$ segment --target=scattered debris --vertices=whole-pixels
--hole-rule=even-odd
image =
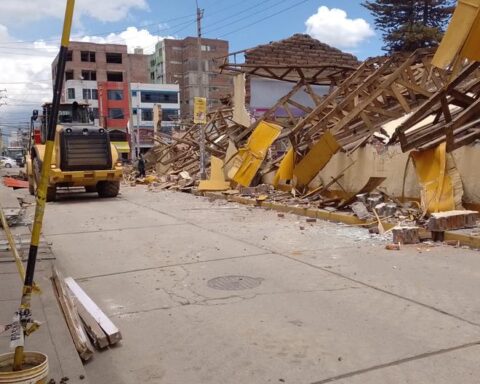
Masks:
[[[392,244],[387,244],[385,248],[385,249],[390,250],[400,250],[400,244],[396,244],[390,243]]]
[[[419,231],[419,227],[414,226],[408,227],[404,227],[398,226],[392,229],[393,239],[393,243],[398,244],[416,244],[420,242]]]

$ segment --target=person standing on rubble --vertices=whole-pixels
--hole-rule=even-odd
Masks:
[[[146,176],[145,169],[145,161],[142,154],[140,154],[138,160],[137,166],[138,172],[138,177],[140,177],[144,178]]]

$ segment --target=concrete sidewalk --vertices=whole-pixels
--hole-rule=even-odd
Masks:
[[[48,355],[50,371],[49,379],[54,379],[58,384],[63,377],[69,377],[68,383],[76,383],[88,384],[84,367],[76,351],[62,313],[56,299],[50,279],[52,262],[54,262],[54,257],[49,248],[42,242],[39,251],[35,276],[35,280],[42,290],[42,294],[33,294],[32,299],[32,311],[34,320],[41,322],[41,327],[26,339],[25,349],[31,351],[38,351]],[[14,314],[18,309],[21,297],[23,283],[20,278],[17,269],[10,251],[6,250],[6,239],[5,234],[0,227],[0,240],[2,244],[0,251],[0,324],[4,325],[11,323]],[[28,245],[30,241],[30,232],[28,226],[13,226],[11,230],[16,239],[17,245],[25,261],[28,254]],[[0,184],[0,201],[15,201],[15,197],[24,194],[28,194],[28,191],[15,192],[11,189]],[[6,353],[10,352],[9,346],[10,332],[8,331],[0,335],[0,353]],[[26,221],[33,218],[33,205],[25,212]],[[25,239],[25,243],[19,241]]]
[[[120,346],[98,353],[85,368],[91,383],[318,383],[477,383],[480,372],[480,279],[480,255],[477,251],[448,247],[411,246],[399,251],[386,251],[383,239],[370,237],[365,230],[321,221],[307,225],[304,218],[290,215],[280,218],[273,212],[172,192],[152,193],[140,186],[133,188],[124,187],[118,199],[100,199],[88,194],[67,196],[47,206],[45,236],[51,242],[58,261],[67,274],[72,275],[119,327],[124,337]]]

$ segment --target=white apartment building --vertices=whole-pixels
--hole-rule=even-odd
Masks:
[[[131,103],[132,117],[130,123],[130,127],[135,134],[132,138],[132,148],[137,147],[140,152],[144,152],[154,144],[153,138],[154,136],[153,111],[154,105],[159,105],[162,111],[161,132],[170,134],[177,123],[180,111],[179,84],[160,84],[130,83],[131,95]]]
[[[98,94],[98,88],[97,81],[85,80],[68,80],[65,82],[64,93],[62,99],[62,101],[70,103],[75,101],[89,104],[95,116],[96,122],[98,124],[99,111]]]

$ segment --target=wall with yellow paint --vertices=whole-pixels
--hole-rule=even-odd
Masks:
[[[379,187],[389,195],[400,197],[402,193],[402,184],[405,167],[409,154],[401,152],[400,146],[389,146],[379,153],[374,146],[369,145],[359,149],[351,155],[351,159],[357,162],[345,172],[345,176],[340,182],[345,189],[350,192],[358,190],[367,182],[370,176],[386,177],[388,179]],[[480,161],[480,145],[471,145],[459,149],[453,152],[453,156],[462,179],[464,187],[464,201],[468,203],[480,204],[480,180],[476,166]],[[309,186],[316,187],[321,183],[325,184],[335,177],[352,162],[344,152],[338,152],[312,182]],[[405,197],[420,199],[420,189],[413,166],[414,162],[410,161],[405,182]],[[335,184],[331,189],[340,189]]]

